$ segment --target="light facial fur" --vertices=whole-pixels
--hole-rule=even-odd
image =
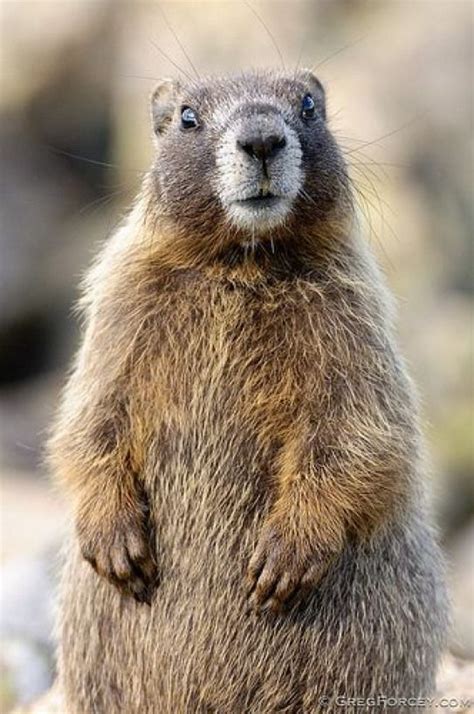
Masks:
[[[216,151],[217,172],[215,189],[231,222],[244,231],[264,233],[285,221],[303,185],[302,152],[298,135],[285,120],[285,106],[275,105],[275,98],[262,96],[257,103],[249,101],[235,104],[225,121],[220,122],[222,136]],[[269,161],[265,171],[260,159],[249,156],[240,145],[256,136],[275,136],[286,145]],[[268,204],[259,198],[268,195]],[[252,201],[257,198],[258,204]]]

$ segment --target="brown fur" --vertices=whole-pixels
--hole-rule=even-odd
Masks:
[[[155,191],[159,164],[150,175],[130,219],[106,248],[89,277],[85,293],[86,328],[84,341],[67,388],[50,447],[55,473],[74,498],[77,535],[69,556],[63,589],[60,664],[62,684],[71,713],[316,712],[320,696],[422,696],[430,692],[444,629],[443,591],[438,575],[437,552],[428,527],[421,480],[422,468],[413,390],[393,339],[388,297],[368,250],[355,233],[348,184],[335,194],[319,220],[306,221],[307,204],[281,229],[250,253],[239,246],[238,235],[217,216],[213,230],[196,214],[193,219],[206,229],[189,235],[189,206],[183,193],[181,223]],[[78,554],[77,546],[104,579],[99,579]]]

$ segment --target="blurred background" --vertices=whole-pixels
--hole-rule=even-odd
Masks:
[[[399,301],[400,338],[420,390],[430,454],[438,520],[448,556],[454,618],[450,649],[460,660],[474,658],[473,299],[473,5],[466,0],[353,0],[245,2],[119,2],[112,0],[15,1],[1,3],[0,179],[1,183],[0,268],[0,431],[1,521],[0,710],[5,711],[47,688],[54,671],[52,626],[59,553],[66,516],[64,504],[51,487],[42,464],[42,447],[71,356],[78,344],[78,325],[71,311],[80,278],[99,245],[118,224],[134,196],[152,153],[147,99],[157,79],[191,71],[179,43],[183,44],[200,73],[221,73],[253,67],[281,65],[313,67],[327,88],[330,123],[345,152],[358,190],[362,224]]]

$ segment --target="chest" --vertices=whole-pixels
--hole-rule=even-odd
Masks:
[[[341,360],[347,360],[351,330],[342,319],[342,305],[314,285],[296,281],[275,286],[261,286],[257,289],[243,289],[217,284],[191,283],[158,295],[153,312],[152,337],[148,339],[142,369],[147,369],[149,386],[155,393],[152,400],[161,404],[163,410],[180,422],[192,420],[203,421],[209,412],[221,420],[230,420],[235,415],[253,423],[267,422],[269,417],[284,427],[305,400],[315,399],[324,389],[330,374],[341,370]]]

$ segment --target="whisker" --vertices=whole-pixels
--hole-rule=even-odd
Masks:
[[[377,190],[374,182],[379,182],[380,178],[376,170],[378,169],[385,179],[389,180],[390,178],[387,172],[383,167],[387,165],[371,159],[369,162],[348,162],[349,167],[361,175],[369,183],[373,193],[377,198],[377,200],[393,213],[393,210],[389,203],[382,198]],[[392,166],[389,163],[388,166]]]
[[[379,179],[373,171],[372,176],[368,176],[363,170],[359,170],[359,172],[368,184],[364,187],[371,192],[375,199],[376,198],[381,208],[384,207],[388,210],[394,215],[393,210],[389,203],[381,196],[374,183]],[[360,184],[360,179],[357,179],[359,182]]]
[[[244,0],[246,5],[254,15],[258,21],[262,26],[270,39],[279,57],[283,70],[286,70],[285,64],[282,53],[279,47],[273,34],[263,19],[257,11],[252,6],[248,0]]]
[[[300,67],[301,61],[302,61],[303,53],[308,41],[308,37],[306,37],[301,44],[297,60],[294,71],[294,76],[295,78],[297,74]]]
[[[94,208],[103,207],[107,205],[112,202],[112,200],[118,196],[127,194],[131,190],[127,188],[123,188],[111,192],[105,196],[100,197],[88,203],[79,210],[79,215],[82,215]]]
[[[375,166],[375,168],[382,168],[384,167],[402,169],[407,169],[410,167],[406,164],[404,164],[389,162],[380,162],[373,159],[367,156],[368,161],[357,161],[348,163],[351,166],[363,166],[367,167],[371,166]],[[361,156],[365,156],[362,153]]]
[[[378,215],[382,223],[382,227],[389,230],[393,237],[397,240],[398,238],[392,227],[386,219],[381,204],[381,199],[379,193],[372,184],[372,191],[376,199],[379,203],[379,210],[375,205],[372,200],[367,196],[366,187],[363,188],[360,181],[356,182],[350,179],[351,184],[358,199],[358,203],[361,210],[362,215],[366,222],[369,230],[369,240],[373,237],[379,246],[389,265],[392,266],[391,260],[379,235],[375,229],[371,217],[370,208]]]
[[[161,78],[156,77],[152,76],[148,76],[131,74],[126,74],[122,75],[121,73],[120,77],[127,79],[131,78],[132,79],[138,79],[142,80],[159,82]]]
[[[183,69],[152,40],[149,40],[153,46],[162,56],[184,76],[191,82],[194,83],[194,78],[188,73]]]
[[[302,197],[306,199],[307,202],[312,204],[317,207],[317,203],[316,202],[307,192],[303,187],[301,187],[298,192]]]
[[[158,8],[160,12],[169,31],[170,31],[179,47],[183,55],[188,62],[190,66],[198,79],[200,76],[186,49],[180,40],[177,34],[168,19],[161,5],[158,3]]]
[[[338,109],[338,110],[328,115],[327,120],[328,122],[332,122],[331,123],[343,113],[343,109]]]
[[[384,140],[396,134],[412,125],[418,121],[419,121],[422,115],[418,115],[399,127],[371,141],[366,142],[352,151],[346,152],[346,155],[350,155],[355,152]]]
[[[102,167],[114,169],[120,168],[117,165],[97,160],[92,159],[85,157],[69,152],[62,150],[52,146],[45,147],[50,151],[55,154],[82,161],[89,164],[96,165]]]
[[[366,179],[369,175],[375,180],[379,180],[379,176],[376,171],[377,168],[385,178],[388,178],[388,175],[382,165],[374,161],[369,161],[367,162],[348,162],[348,165],[356,171],[362,174]]]
[[[312,66],[310,69],[311,72],[314,72],[332,59],[346,50],[351,48],[355,46],[365,39],[364,35],[356,40],[343,46],[329,55],[317,64]]]
[[[66,157],[89,164],[118,171],[124,170],[118,165],[89,158],[51,146],[46,145],[46,148],[54,154]],[[144,177],[148,171],[143,171],[136,169],[127,169],[128,172],[137,176]]]

